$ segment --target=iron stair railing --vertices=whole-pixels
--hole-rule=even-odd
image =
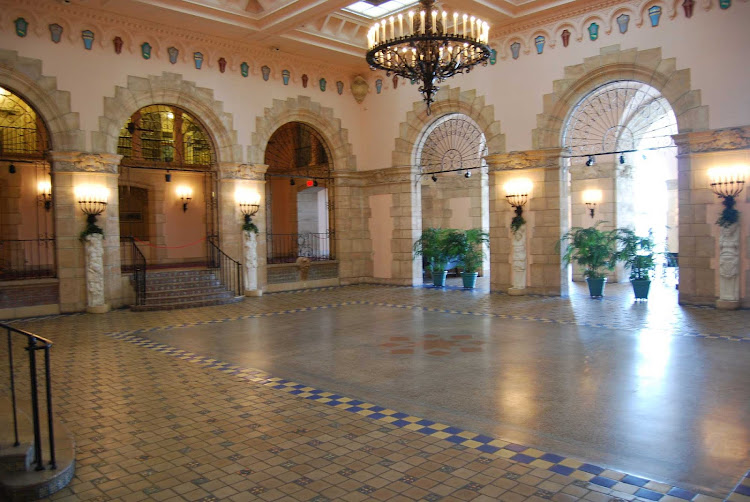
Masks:
[[[44,370],[47,422],[50,457],[49,468],[53,470],[57,468],[56,462],[52,402],[50,358],[50,349],[54,342],[29,332],[18,329],[6,324],[0,323],[0,329],[6,330],[7,335],[8,357],[14,432],[15,447],[20,445],[18,429],[18,406],[16,396],[16,379],[13,352],[13,336],[24,336],[28,340],[25,349],[28,353],[30,377],[30,393],[32,412],[34,443],[34,457],[33,461],[36,465],[35,470],[41,471],[46,469],[43,459],[40,408],[40,392],[37,374],[37,363],[36,352],[40,350],[44,351]]]
[[[126,267],[128,271],[132,271],[136,300],[135,305],[145,305],[146,301],[146,280],[147,264],[145,256],[138,247],[133,236],[121,237],[121,241],[129,242],[130,254],[130,264]]]
[[[209,259],[208,268],[213,270],[216,276],[224,287],[234,292],[235,296],[244,296],[244,289],[242,271],[242,264],[230,257],[219,248],[218,243],[218,238],[210,235],[207,239],[209,254]]]

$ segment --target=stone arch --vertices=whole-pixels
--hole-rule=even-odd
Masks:
[[[179,74],[165,72],[160,76],[137,77],[127,76],[127,87],[116,86],[114,97],[104,97],[104,115],[99,118],[99,130],[92,133],[92,147],[95,152],[116,154],[119,134],[122,127],[136,111],[148,105],[163,104],[173,105],[185,109],[202,122],[215,144],[217,163],[236,163],[242,160],[241,146],[237,143],[237,134],[233,127],[233,116],[223,111],[223,103],[214,99],[213,90],[196,86],[194,82],[184,81]]]
[[[562,145],[562,132],[569,114],[583,97],[603,84],[618,80],[632,80],[648,84],[658,90],[669,103],[676,115],[678,131],[682,133],[708,130],[708,107],[701,104],[700,90],[691,90],[690,69],[677,69],[676,58],[663,59],[660,48],[640,51],[636,49],[620,50],[619,44],[600,49],[600,55],[584,59],[582,64],[564,67],[565,78],[553,82],[553,92],[543,96],[543,113],[537,116],[537,128],[532,131],[532,145],[533,149],[558,148]]]
[[[289,98],[285,100],[273,100],[272,108],[265,108],[263,117],[256,117],[256,131],[252,135],[252,140],[248,152],[248,161],[257,164],[263,164],[267,144],[274,132],[283,125],[290,122],[300,122],[310,125],[320,133],[328,144],[332,157],[334,171],[356,171],[356,158],[352,152],[352,147],[348,140],[348,130],[341,127],[341,120],[334,117],[332,108],[324,107],[305,96],[295,98]]]
[[[401,123],[399,127],[400,134],[395,143],[395,148],[392,155],[393,166],[411,166],[414,151],[423,133],[437,118],[450,113],[461,113],[471,118],[485,135],[489,155],[505,152],[505,137],[501,130],[501,123],[494,118],[494,106],[485,104],[484,96],[477,96],[475,90],[462,91],[458,88],[443,86],[437,94],[431,106],[432,114],[428,115],[423,101],[413,102],[413,109],[407,113],[406,121]]]
[[[0,86],[6,86],[11,90],[21,95],[42,117],[48,129],[51,149],[58,151],[81,151],[85,149],[85,134],[80,128],[79,114],[71,111],[69,92],[58,90],[56,77],[47,76],[42,74],[42,61],[35,59],[19,57],[16,51],[0,50]]]

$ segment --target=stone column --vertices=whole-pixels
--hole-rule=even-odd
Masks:
[[[512,258],[512,287],[508,289],[508,294],[513,295],[519,295],[524,293],[526,288],[527,261],[526,238],[526,225],[522,225],[517,231],[513,233],[512,244],[513,249]]]
[[[265,282],[265,241],[266,221],[265,217],[266,197],[265,176],[268,166],[264,164],[221,163],[219,169],[219,213],[220,247],[231,257],[243,262],[243,271],[244,287],[246,296],[260,296]],[[258,213],[252,217],[252,222],[258,227],[258,234],[242,230],[244,217],[235,198],[235,192],[239,187],[257,191],[260,196]],[[249,239],[252,239],[252,254],[249,256]],[[254,273],[248,272],[251,267]]]
[[[103,235],[99,234],[90,234],[84,238],[85,256],[85,270],[87,306],[86,310],[90,313],[107,313],[110,309],[110,305],[105,302],[104,285],[103,239]]]
[[[524,209],[523,216],[526,221],[524,241],[528,238],[528,245],[525,245],[526,266],[524,293],[555,295],[567,294],[567,276],[561,261],[561,253],[555,246],[563,232],[567,230],[568,204],[561,201],[567,199],[567,186],[564,182],[564,174],[560,161],[560,148],[491,155],[486,158],[490,173],[490,213],[491,281],[490,286],[493,291],[504,291],[513,288],[515,294],[521,294],[516,281],[521,272],[516,269],[516,253],[520,253],[509,228],[514,210],[506,201],[503,185],[509,180],[517,177],[531,179],[533,186],[529,199]]]
[[[124,285],[121,278],[118,183],[118,166],[122,156],[111,154],[96,154],[74,151],[51,151],[48,156],[52,166],[54,212],[56,235],[56,249],[58,268],[60,307],[61,312],[76,312],[85,310],[91,305],[87,283],[88,265],[85,260],[89,254],[79,236],[85,227],[86,216],[80,209],[74,195],[76,185],[91,184],[105,186],[109,192],[108,203],[98,222],[104,233],[104,238],[101,242],[101,267],[103,279],[102,289],[104,300],[93,305],[108,305],[119,307],[129,295],[123,292]]]
[[[741,242],[748,243],[747,227],[741,223],[725,229],[715,224],[722,210],[721,200],[710,189],[709,169],[713,167],[750,164],[750,126],[685,133],[672,136],[678,148],[679,252],[679,304],[715,305],[720,308],[750,307],[750,272],[748,268],[748,255],[741,257]],[[736,200],[738,210],[745,215],[749,208],[744,191]]]
[[[740,223],[735,223],[726,227],[721,227],[719,242],[719,298],[716,303],[716,307],[720,309],[738,309],[740,306]]]

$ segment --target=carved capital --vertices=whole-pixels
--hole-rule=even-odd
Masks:
[[[119,165],[122,158],[122,155],[103,153],[92,154],[94,153],[70,151],[49,151],[48,156],[54,172],[77,172],[117,174]]]
[[[265,174],[268,168],[268,166],[264,164],[250,164],[232,163],[228,162],[219,164],[219,179],[225,180],[226,179],[261,181],[265,181]]]
[[[678,148],[678,155],[687,155],[697,153],[704,153],[737,150],[746,149],[750,149],[750,126],[743,126],[741,127],[720,129],[679,134],[672,136]]]
[[[489,167],[489,171],[496,171],[522,169],[543,168],[560,168],[559,160],[563,150],[559,148],[550,148],[548,149],[543,149],[511,152],[502,154],[495,154],[484,157]]]

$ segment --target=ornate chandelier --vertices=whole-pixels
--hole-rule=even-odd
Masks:
[[[400,14],[379,21],[368,31],[368,50],[365,58],[372,68],[386,70],[388,76],[395,74],[414,82],[419,80],[422,84],[419,89],[427,106],[427,113],[431,114],[430,107],[439,88],[437,84],[458,73],[467,73],[476,65],[482,63],[486,65],[490,55],[488,23],[469,15],[454,13],[449,17],[448,12],[437,9],[434,0],[420,0],[420,12],[409,11],[407,16]],[[453,23],[449,29],[449,18]]]

